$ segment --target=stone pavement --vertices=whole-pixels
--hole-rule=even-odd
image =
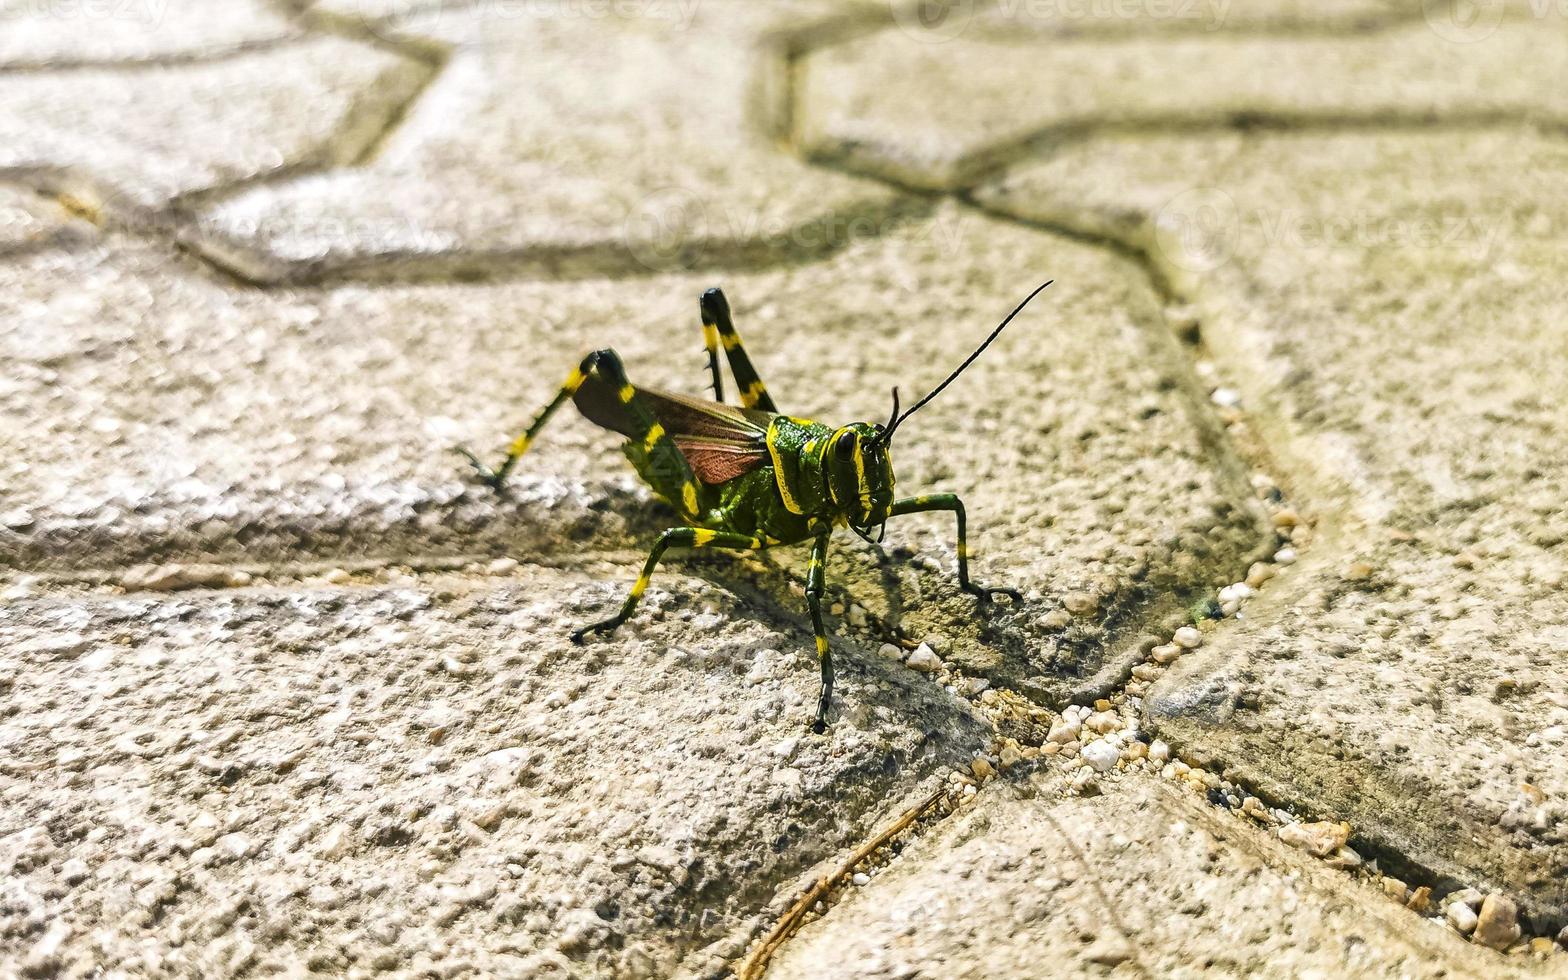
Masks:
[[[0,975],[330,973],[714,976],[733,970],[813,880],[834,883],[771,964],[783,976],[1566,975],[1568,928],[1568,537],[1565,145],[1568,13],[1548,4],[1034,2],[337,0],[0,3],[0,622],[12,667],[0,681]],[[637,382],[697,392],[704,382],[695,297],[719,283],[770,389],[792,415],[881,419],[894,384],[909,398],[939,382],[1018,298],[1048,277],[1054,284],[954,388],[899,431],[900,489],[959,491],[968,503],[977,579],[1026,592],[986,612],[954,588],[952,526],[933,517],[893,524],[880,551],[843,534],[828,565],[840,683],[828,736],[806,731],[816,684],[796,554],[675,560],[660,571],[637,618],[613,637],[574,648],[565,632],[616,603],[668,512],[635,483],[611,436],[563,412],[500,497],[468,481],[450,445],[502,446],[588,348],[615,346]],[[850,867],[849,854],[917,800],[936,800],[911,830]]]

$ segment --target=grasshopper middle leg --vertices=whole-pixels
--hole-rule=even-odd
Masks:
[[[741,534],[690,527],[679,527],[666,530],[661,535],[646,560],[643,568],[617,614],[609,618],[575,630],[571,635],[573,641],[580,644],[589,633],[609,633],[628,620],[636,608],[666,550],[672,547],[698,548],[715,547],[743,550],[760,550],[769,546],[764,539]]]

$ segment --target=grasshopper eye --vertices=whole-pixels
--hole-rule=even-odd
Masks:
[[[851,432],[846,432],[835,442],[835,452],[838,458],[846,461],[852,458],[853,453],[856,443],[856,436]]]

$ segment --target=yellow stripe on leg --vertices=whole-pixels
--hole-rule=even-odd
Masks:
[[[747,407],[754,407],[767,393],[761,380],[755,380],[740,392],[743,405]]]
[[[654,447],[665,437],[666,433],[665,429],[659,423],[655,422],[648,431],[642,443],[645,452],[651,452]]]
[[[966,560],[969,557],[967,544],[964,542],[959,542],[957,545],[957,553],[958,557]]]
[[[531,441],[528,434],[525,433],[518,436],[510,446],[508,450],[508,455],[514,457],[523,455],[529,447]]]
[[[630,594],[633,598],[640,598],[649,584],[649,577],[645,574],[640,573],[632,588]]]
[[[694,529],[691,547],[696,548],[704,547],[712,541],[716,535],[715,531],[707,529]]]
[[[822,635],[816,635],[816,647],[819,658],[825,656],[829,650],[829,642],[826,636]]]
[[[586,376],[579,368],[573,370],[563,387],[569,394],[575,394],[586,380]]]
[[[715,324],[703,323],[704,340],[706,348],[711,351],[716,351],[719,345],[719,335]]]
[[[620,388],[618,393],[620,401],[623,403],[629,404],[635,396],[635,390],[631,384],[625,384]]]
[[[698,503],[697,488],[694,482],[688,481],[682,485],[682,501],[687,513],[694,515],[698,513]]]
[[[724,334],[722,338],[724,347],[727,352],[735,349],[740,346],[741,342],[737,333],[732,332]]]

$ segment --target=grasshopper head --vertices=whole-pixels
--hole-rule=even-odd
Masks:
[[[889,447],[882,437],[883,426],[857,422],[839,428],[832,436],[824,460],[828,488],[832,498],[846,516],[852,526],[863,529],[878,526],[887,520],[894,496],[894,478]]]

